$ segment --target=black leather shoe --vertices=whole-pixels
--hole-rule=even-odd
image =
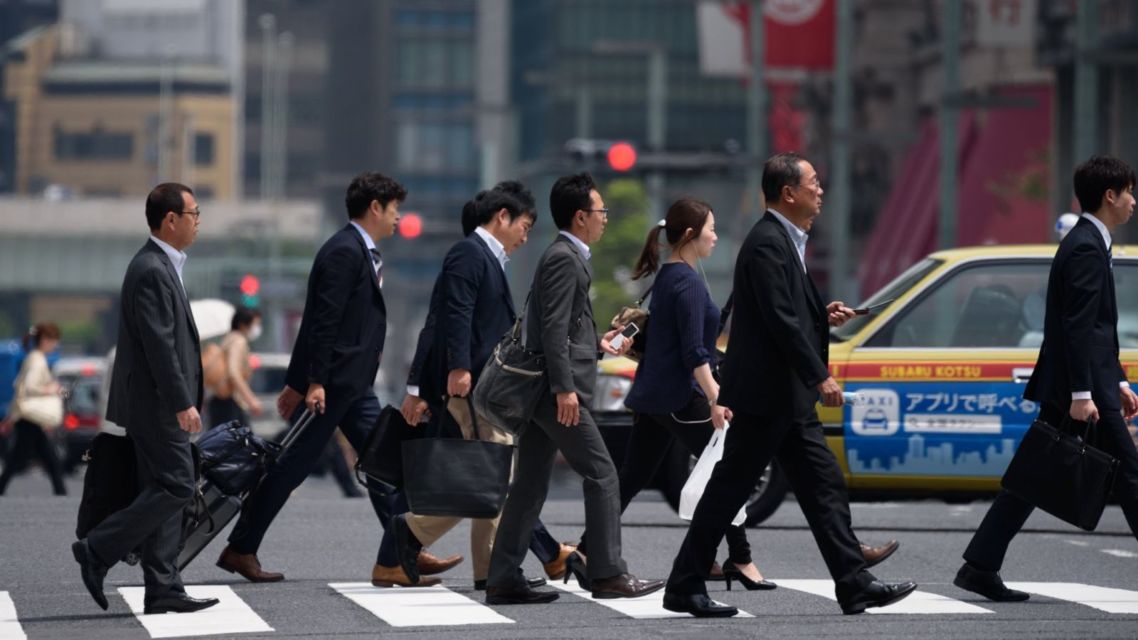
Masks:
[[[685,595],[665,592],[663,599],[663,607],[670,611],[690,614],[696,617],[731,617],[738,614],[738,609],[732,606],[717,604],[704,594]]]
[[[547,581],[542,578],[527,578],[526,581],[528,587],[534,589],[546,585]],[[487,580],[485,579],[474,581],[474,590],[479,591],[485,591],[487,588]]]
[[[399,514],[392,519],[392,524],[394,531],[395,550],[401,566],[412,584],[419,583],[420,573],[418,567],[418,559],[422,546],[410,529],[406,522],[405,514]]]
[[[997,572],[979,570],[966,562],[959,570],[952,584],[960,588],[980,595],[990,600],[998,602],[1013,602],[1026,601],[1031,595],[1025,592],[1011,589],[1006,586]]]
[[[85,538],[72,544],[73,557],[80,564],[82,581],[90,594],[98,605],[104,610],[108,609],[109,604],[104,592],[103,586],[104,580],[109,568],[99,561],[91,551]]]
[[[533,590],[527,586],[518,588],[488,587],[486,591],[485,603],[492,605],[523,604],[535,604],[552,602],[559,598],[559,594],[555,592]]]
[[[905,598],[917,589],[917,583],[910,581],[899,583],[886,583],[875,580],[863,589],[846,598],[838,600],[843,612],[848,615],[863,613],[867,608],[882,607],[895,603]]]
[[[172,594],[157,599],[144,605],[144,614],[183,613],[189,613],[205,609],[218,604],[219,600],[215,598],[196,599],[184,594]]]

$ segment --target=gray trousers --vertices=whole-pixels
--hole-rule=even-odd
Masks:
[[[487,585],[502,588],[518,588],[526,586],[520,567],[527,552],[534,525],[546,499],[556,452],[560,450],[570,467],[583,478],[588,549],[587,567],[590,580],[599,580],[619,575],[627,570],[621,556],[620,495],[617,471],[588,408],[582,403],[580,409],[580,424],[569,428],[556,421],[556,396],[547,392],[539,402],[532,421],[517,438],[517,463],[514,477],[500,520],[493,547]]]
[[[144,429],[132,429],[128,431],[134,444],[137,458],[140,493],[130,505],[113,514],[89,532],[87,536],[88,545],[97,558],[111,566],[141,544],[142,550],[141,565],[144,573],[145,593],[148,601],[173,593],[184,592],[176,561],[182,542],[182,528],[183,509],[193,499],[194,473],[188,433],[168,424],[163,424]]]

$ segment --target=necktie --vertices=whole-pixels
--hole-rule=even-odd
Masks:
[[[374,267],[376,272],[376,275],[380,288],[383,284],[382,269],[383,263],[380,251],[376,248],[368,249],[371,253]]]

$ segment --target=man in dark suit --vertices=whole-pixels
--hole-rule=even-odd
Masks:
[[[399,217],[399,207],[407,192],[397,181],[378,173],[362,173],[350,182],[345,200],[349,223],[320,247],[308,279],[305,308],[286,377],[286,386],[278,399],[278,412],[285,418],[292,417],[301,401],[318,415],[271,469],[253,494],[245,501],[241,515],[217,564],[226,571],[235,571],[254,582],[282,581],[283,574],[263,571],[256,555],[265,532],[294,489],[302,483],[312,469],[338,425],[357,452],[362,450],[368,434],[376,423],[380,409],[373,385],[382,356],[386,330],[386,311],[382,293],[383,267],[377,241],[393,236]],[[388,528],[392,512],[405,510],[396,497],[368,493],[382,526]],[[389,555],[394,565],[394,545],[380,549],[380,560]]]
[[[841,301],[825,305],[807,272],[805,257],[807,234],[820,211],[823,191],[813,166],[798,154],[786,153],[771,157],[764,165],[762,187],[769,210],[752,228],[741,247],[734,271],[734,320],[722,369],[720,397],[709,402],[727,407],[733,415],[722,460],[715,467],[668,578],[664,608],[706,617],[736,615],[737,609],[712,602],[707,595],[705,582],[727,527],[746,500],[761,473],[775,457],[785,471],[837,588],[836,595],[843,612],[850,615],[900,600],[917,588],[914,583],[884,584],[866,570],[866,562],[852,529],[846,489],[838,462],[825,442],[815,406],[820,397],[824,406],[841,406],[842,391],[828,371],[828,326],[839,326],[854,315]]]
[[[531,423],[519,434],[517,467],[493,546],[486,600],[488,604],[519,604],[548,602],[557,598],[557,593],[536,591],[528,586],[521,569],[533,526],[545,500],[555,455],[559,449],[572,468],[584,478],[586,522],[589,535],[588,577],[594,596],[604,598],[637,597],[659,590],[663,582],[644,582],[629,574],[621,557],[619,485],[616,470],[589,410],[596,379],[598,349],[615,355],[627,350],[630,340],[619,352],[610,345],[618,330],[608,331],[598,343],[589,292],[592,274],[589,246],[603,236],[608,210],[588,173],[559,178],[550,195],[550,209],[560,233],[538,261],[527,310],[525,338],[529,349],[544,353],[549,387],[539,400]]]
[[[146,201],[146,217],[152,235],[128,266],[121,291],[117,353],[112,374],[106,419],[124,427],[134,443],[141,491],[130,505],[107,518],[72,546],[85,585],[100,608],[109,608],[102,583],[109,568],[141,544],[145,586],[144,613],[191,612],[218,604],[216,599],[196,599],[187,597],[175,562],[181,545],[182,512],[193,496],[195,479],[189,437],[201,430],[202,376],[199,338],[182,279],[186,249],[196,238],[200,212],[190,187],[169,182],[153,188]]]
[[[1119,360],[1118,315],[1111,259],[1111,231],[1130,220],[1135,204],[1135,172],[1123,160],[1097,155],[1075,169],[1074,190],[1084,213],[1060,244],[1051,267],[1046,296],[1043,344],[1023,397],[1041,403],[1040,419],[1059,428],[1070,420],[1077,422],[1096,421],[1096,439],[1094,444],[1119,460],[1120,465],[1113,489],[1133,533],[1138,538],[1138,453],[1125,423],[1138,414],[1138,398],[1130,388]],[[1007,588],[998,574],[1008,547],[1035,507],[1004,490],[996,498],[963,555],[965,561],[953,584],[996,601],[1027,601],[1029,594]]]

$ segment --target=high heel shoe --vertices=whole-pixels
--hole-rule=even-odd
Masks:
[[[591,582],[587,575],[586,562],[577,552],[573,552],[566,558],[565,565],[566,572],[562,581],[567,584],[570,576],[574,577],[581,588],[587,591],[591,591],[592,587]]]
[[[727,590],[731,590],[732,581],[736,580],[742,584],[746,590],[772,590],[777,588],[777,584],[763,579],[756,581],[751,579],[742,572],[737,566],[729,562],[723,564],[723,572]]]

